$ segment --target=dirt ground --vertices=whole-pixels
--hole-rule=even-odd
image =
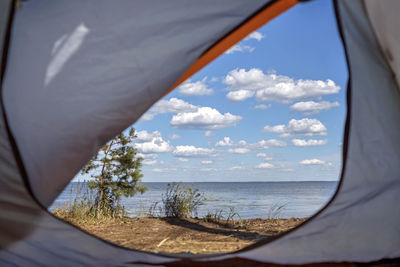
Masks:
[[[78,224],[79,227],[97,236],[125,247],[139,250],[155,252],[203,254],[232,252],[243,248],[256,242],[279,234],[295,227],[306,219],[293,218],[289,219],[253,219],[229,222],[222,220],[211,222],[206,222],[202,219],[198,219],[190,218],[186,219],[168,218],[124,218],[124,219],[105,221],[95,224],[82,223]]]

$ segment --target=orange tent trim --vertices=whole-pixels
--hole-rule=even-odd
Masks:
[[[228,35],[213,46],[197,59],[187,70],[171,88],[166,94],[167,94],[173,90],[183,82],[208,64],[222,54],[231,47],[240,41],[252,32],[256,30],[264,25],[271,20],[297,4],[299,0],[278,0],[264,9],[242,25],[233,31]]]

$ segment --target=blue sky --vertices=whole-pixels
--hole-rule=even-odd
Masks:
[[[341,148],[346,110],[345,97],[347,74],[344,54],[337,30],[331,1],[320,0],[298,5],[261,28],[214,61],[152,107],[134,126],[139,134],[135,145],[144,158],[143,182],[166,181],[283,181],[338,180],[341,167]]]

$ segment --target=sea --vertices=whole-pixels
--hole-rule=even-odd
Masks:
[[[225,218],[231,214],[238,214],[242,219],[259,218],[297,218],[310,217],[322,208],[332,197],[339,182],[325,181],[306,181],[304,182],[207,182],[185,183],[183,185],[195,187],[206,197],[206,201],[197,209],[197,213],[192,215],[202,218],[207,214],[218,214]],[[154,215],[159,215],[159,209],[162,205],[162,199],[169,184],[164,182],[142,183],[147,186],[148,190],[142,194],[138,194],[133,197],[121,199],[123,204],[129,216],[134,217],[147,216],[151,207],[156,207],[153,211]],[[69,203],[77,196],[80,197],[85,190],[88,190],[84,182],[72,182],[67,187],[49,209],[51,210]],[[236,215],[235,218],[240,218]]]

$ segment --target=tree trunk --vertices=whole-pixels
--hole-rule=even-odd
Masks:
[[[104,187],[103,189],[102,184],[103,180],[101,178],[101,186],[99,190],[100,190],[99,197],[97,203],[97,216],[98,218],[101,211],[102,207],[104,207],[103,199],[104,197]]]

